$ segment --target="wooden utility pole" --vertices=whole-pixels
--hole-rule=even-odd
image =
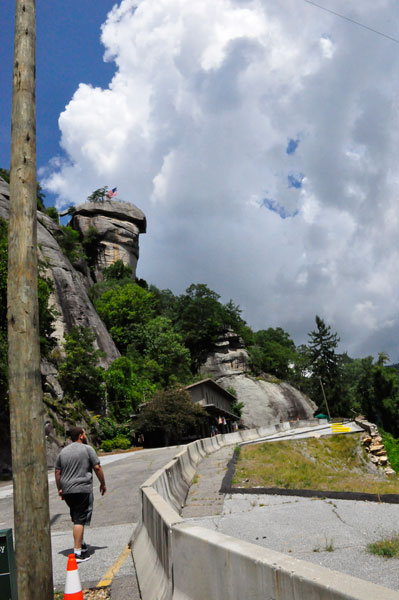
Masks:
[[[326,406],[329,419],[330,422],[331,420],[331,415],[330,413],[328,404],[324,389],[324,388],[321,377],[319,376],[320,385],[322,390],[322,392]]]
[[[35,0],[16,0],[11,138],[10,194],[8,281],[8,348],[10,419],[14,499],[14,522],[16,546],[18,600],[53,600],[52,568],[47,471],[45,449],[44,426],[44,413],[41,384],[37,284],[36,159],[35,53],[36,37]]]

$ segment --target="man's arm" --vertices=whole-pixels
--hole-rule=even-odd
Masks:
[[[100,491],[101,495],[104,495],[107,489],[106,487],[104,475],[102,468],[100,464],[96,464],[94,467],[94,470],[97,477],[100,482]]]
[[[59,496],[62,501],[63,499],[62,495],[61,482],[61,470],[59,469],[55,469],[55,480],[58,491]]]

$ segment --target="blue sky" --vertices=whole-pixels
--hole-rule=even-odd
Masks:
[[[140,237],[139,277],[180,294],[192,283],[206,283],[226,301],[232,299],[243,308],[243,316],[254,329],[282,326],[298,343],[306,342],[317,313],[341,336],[341,350],[358,357],[385,351],[399,362],[397,293],[399,286],[399,216],[397,162],[399,128],[397,108],[398,44],[300,0],[202,0],[198,2],[175,0],[121,0],[115,2],[106,0],[37,1],[37,164],[48,201],[61,208],[82,203],[95,188],[118,186],[118,197],[135,204],[147,215],[148,233]],[[3,10],[0,115],[0,167],[9,166],[12,51],[14,1],[6,0]],[[326,7],[393,37],[397,36],[399,16],[397,0],[325,0]]]
[[[113,0],[68,0],[67,4],[58,0],[41,0],[36,2],[37,34],[37,87],[36,91],[37,103],[37,168],[47,164],[52,157],[60,153],[59,141],[58,118],[73,95],[80,82],[89,82],[94,86],[107,86],[115,68],[115,64],[103,62],[104,49],[100,42],[101,26],[105,19],[107,13],[115,3]],[[9,169],[10,151],[10,125],[11,113],[14,19],[15,1],[5,0],[7,7],[2,13],[2,40],[0,82],[2,93],[0,97],[0,167]]]

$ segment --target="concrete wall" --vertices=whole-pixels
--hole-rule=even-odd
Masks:
[[[213,452],[223,446],[259,438],[289,428],[289,424],[279,424],[273,428],[246,430],[199,440],[188,445],[178,452],[173,460],[149,478],[140,488],[141,517],[132,542],[132,552],[137,574],[142,600],[331,600],[369,600],[373,598],[388,600],[398,600],[398,592],[365,581],[287,556],[186,522],[179,515],[196,467],[205,455]],[[295,422],[295,427],[318,424],[317,420],[310,422]]]

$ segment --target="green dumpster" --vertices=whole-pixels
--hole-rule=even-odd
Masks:
[[[13,543],[12,529],[0,530],[0,600],[17,600],[17,593],[16,572]]]

